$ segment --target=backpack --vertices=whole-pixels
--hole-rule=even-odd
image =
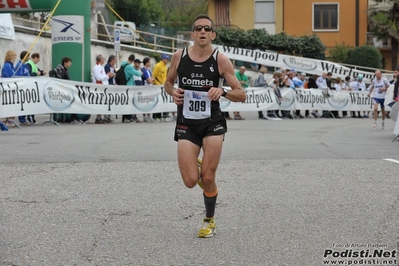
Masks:
[[[130,78],[130,76],[127,80],[124,72],[124,70],[125,66],[128,66],[126,65],[122,66],[121,66],[116,73],[115,77],[115,81],[117,85],[126,85],[128,81]]]

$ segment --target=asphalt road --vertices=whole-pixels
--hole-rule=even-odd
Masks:
[[[221,161],[217,174],[219,193],[216,211],[217,234],[211,239],[197,239],[196,234],[204,214],[202,193],[198,187],[189,190],[183,186],[177,165],[176,144],[173,140],[174,122],[159,123],[116,124],[102,125],[35,125],[0,133],[0,265],[197,265],[330,265],[332,260],[343,260],[344,265],[353,264],[378,265],[384,261],[389,265],[396,265],[396,251],[399,241],[398,221],[399,217],[399,142],[392,143],[394,123],[387,120],[385,130],[372,129],[372,119],[309,119],[274,121],[257,120],[257,113],[242,113],[246,120],[229,122]],[[47,116],[38,116],[39,121],[46,121]]]

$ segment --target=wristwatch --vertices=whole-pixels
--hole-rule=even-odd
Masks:
[[[227,94],[227,90],[225,88],[221,88],[223,89],[223,94],[221,96],[225,97]]]

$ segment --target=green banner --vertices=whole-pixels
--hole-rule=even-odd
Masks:
[[[89,0],[62,0],[53,14],[52,29],[52,65],[54,69],[60,63],[63,57],[68,57],[72,59],[73,65],[69,71],[71,80],[90,82],[91,70],[91,49],[90,28],[91,4]],[[59,0],[0,0],[0,13],[18,13],[29,12],[52,11],[57,4]]]

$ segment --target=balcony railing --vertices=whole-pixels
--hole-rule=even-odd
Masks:
[[[366,44],[369,45],[373,46],[377,48],[384,49],[390,49],[391,47],[391,43],[390,39],[386,40],[378,40],[372,33],[368,32],[366,38]]]

